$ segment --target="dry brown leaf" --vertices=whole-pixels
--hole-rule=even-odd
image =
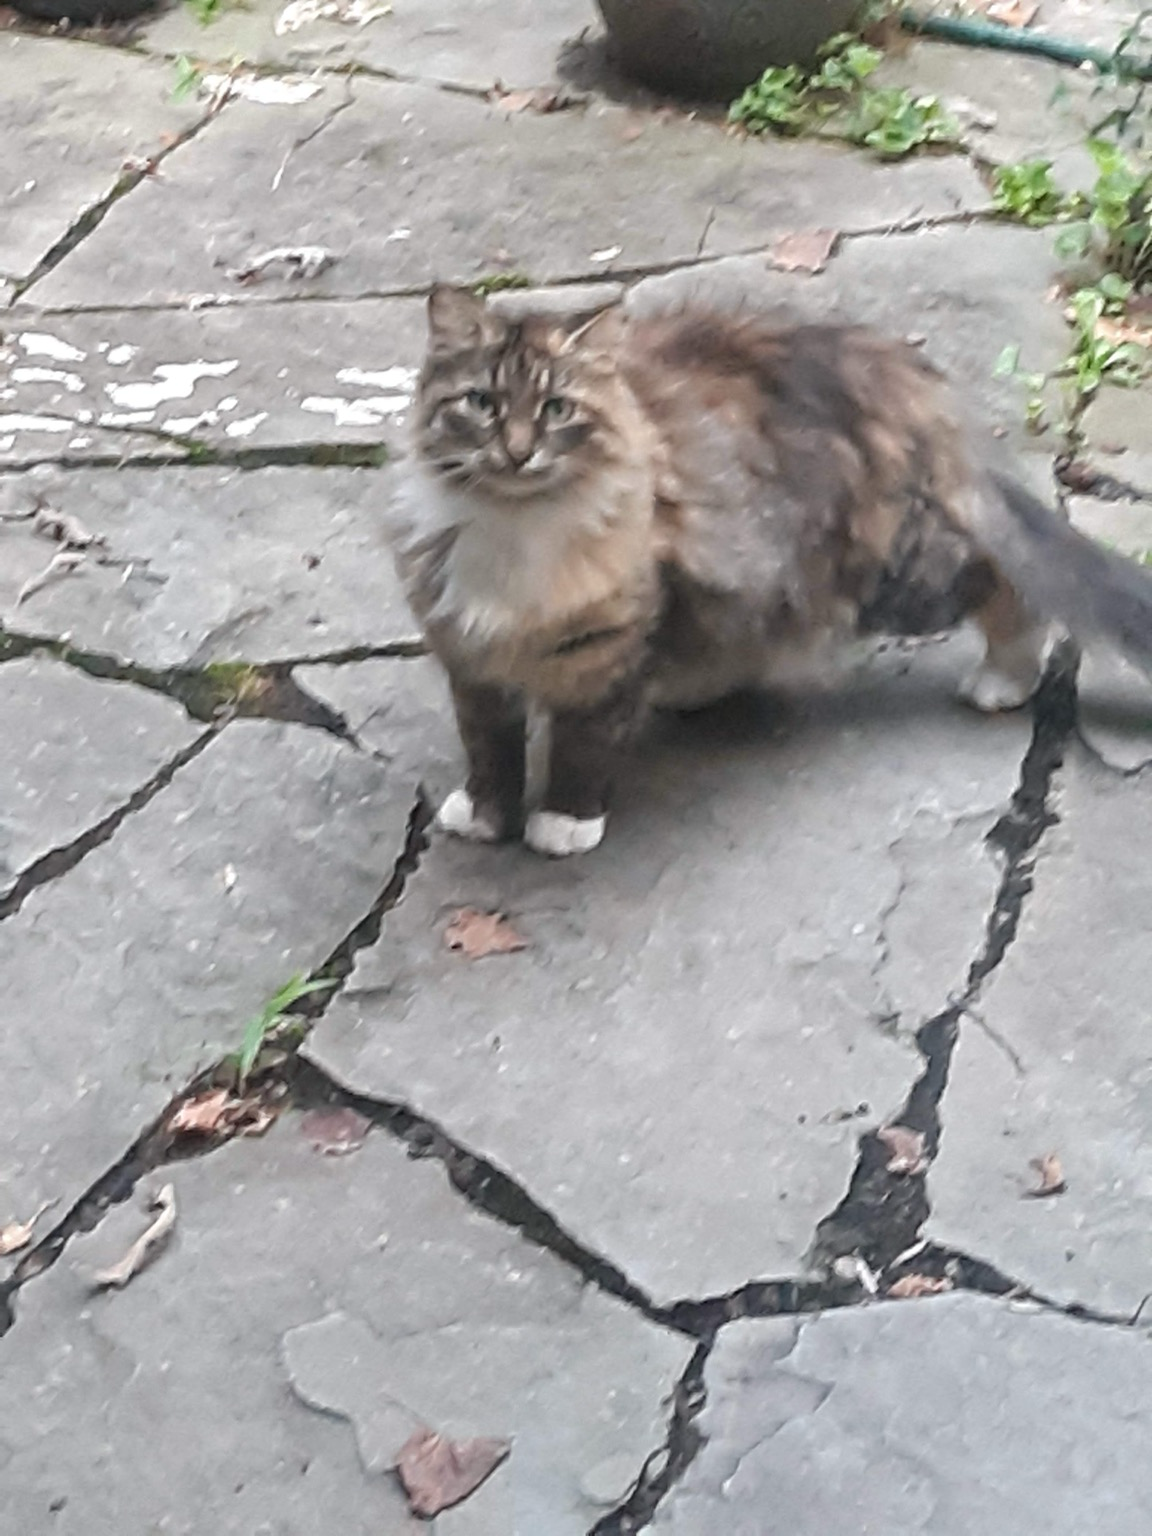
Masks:
[[[541,87],[523,90],[506,90],[498,84],[488,93],[488,99],[491,104],[510,114],[529,111],[539,114],[549,114],[566,110],[584,103],[586,97],[554,87]]]
[[[888,1298],[904,1299],[945,1293],[953,1289],[953,1282],[945,1277],[933,1277],[918,1273],[909,1273],[892,1284],[885,1293]]]
[[[159,1212],[155,1220],[133,1244],[118,1263],[93,1275],[93,1284],[96,1289],[122,1288],[151,1261],[166,1243],[176,1223],[176,1205],[174,1187],[166,1183],[149,1203],[149,1208]]]
[[[981,11],[991,19],[1007,26],[1020,29],[1029,26],[1035,18],[1039,9],[1039,3],[1026,3],[1026,0],[968,0],[968,9]]]
[[[1037,1186],[1025,1192],[1027,1198],[1046,1198],[1064,1193],[1067,1187],[1063,1174],[1062,1165],[1059,1157],[1055,1152],[1030,1160],[1030,1165],[1040,1177]]]
[[[1112,317],[1105,315],[1097,320],[1095,328],[1097,336],[1115,345],[1132,344],[1145,348],[1152,348],[1152,328],[1136,325],[1126,318]]]
[[[7,1256],[26,1247],[31,1243],[35,1226],[41,1217],[59,1202],[55,1198],[43,1203],[25,1223],[15,1222],[0,1228],[0,1257]]]
[[[827,229],[816,229],[809,231],[801,231],[785,234],[774,241],[769,250],[769,258],[771,265],[781,270],[817,273],[824,270],[840,239],[839,231]]]
[[[897,1124],[881,1127],[875,1135],[891,1154],[886,1171],[896,1174],[915,1175],[924,1172],[929,1164],[924,1154],[925,1136],[905,1126]]]
[[[398,1453],[396,1467],[413,1512],[427,1519],[459,1503],[477,1489],[510,1454],[511,1441],[495,1438],[478,1438],[462,1441],[453,1441],[427,1428],[421,1428],[412,1435]]]
[[[168,1125],[169,1131],[185,1133],[210,1134],[226,1128],[227,1114],[232,1095],[227,1088],[218,1088],[186,1100],[178,1106]]]
[[[332,1109],[315,1110],[303,1115],[301,1129],[316,1150],[326,1155],[343,1155],[361,1148],[372,1122],[347,1106]]]
[[[484,913],[472,908],[464,908],[455,913],[444,934],[444,940],[449,948],[475,960],[491,954],[516,952],[527,948],[527,941],[513,929],[504,916],[498,913]]]

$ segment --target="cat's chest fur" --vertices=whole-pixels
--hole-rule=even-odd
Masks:
[[[436,647],[477,677],[512,683],[542,698],[570,702],[595,689],[647,635],[659,606],[659,580],[652,539],[652,490],[650,473],[637,466],[547,497],[503,501],[459,490],[417,470],[404,495],[410,526],[420,534],[401,545],[400,570]]]

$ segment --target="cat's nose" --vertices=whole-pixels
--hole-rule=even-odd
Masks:
[[[515,469],[521,469],[532,456],[535,444],[535,434],[533,425],[529,423],[508,422],[505,427],[503,438],[504,449],[508,459]]]

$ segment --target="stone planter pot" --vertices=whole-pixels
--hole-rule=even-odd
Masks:
[[[859,0],[596,0],[608,30],[611,55],[627,75],[652,87],[699,99],[731,100],[771,65],[811,62],[826,39],[847,28],[860,7]]]

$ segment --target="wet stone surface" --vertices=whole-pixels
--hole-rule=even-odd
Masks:
[[[822,1536],[830,1530],[899,1530],[952,1536],[1003,1529],[1029,1536],[1074,1536],[1087,1527],[1110,1536],[1124,1536],[1152,1491],[1152,1481],[1131,1407],[1148,1392],[1152,1355],[1145,1337],[1118,1329],[1092,1329],[1062,1317],[1015,1310],[1001,1302],[960,1296],[832,1313],[807,1321],[738,1322],[723,1332],[707,1366],[708,1405],[698,1424],[707,1443],[651,1527],[662,1536],[761,1536],[767,1510],[775,1523],[799,1536]]]
[[[838,684],[654,725],[626,778],[604,848],[566,864],[421,836],[420,819],[463,774],[443,675],[420,651],[384,545],[434,278],[534,283],[495,302],[573,314],[621,293],[634,314],[691,302],[869,324],[910,339],[958,380],[985,444],[1091,535],[1141,559],[1152,546],[1149,390],[1099,389],[1071,440],[1056,390],[1043,437],[1024,431],[1025,387],[993,371],[1010,344],[1026,371],[1054,373],[1070,349],[1051,231],[989,219],[988,164],[1041,153],[1080,185],[1097,80],[1039,59],[918,41],[887,59],[885,78],[940,97],[965,125],[965,150],[885,162],[837,143],[739,136],[713,115],[647,99],[606,74],[592,0],[255,1],[201,26],[186,5],[95,35],[46,34],[0,21],[0,1158],[0,1366],[0,1458],[10,1523],[33,1536],[603,1536],[930,1531],[936,1536],[1132,1536],[1147,1519],[1147,1330],[1099,1320],[1134,1316],[1149,1291],[1146,796],[1152,689],[1103,651],[1084,659],[1077,717],[1058,686],[1020,717],[978,720],[952,697],[976,656],[971,636],[860,654]],[[203,1069],[217,1067],[284,983],[328,966],[339,981],[298,1061],[275,1067],[285,1113],[267,1137],[215,1148],[185,1135],[164,1167],[148,1130]],[[476,1493],[428,1523],[411,1518],[391,1465],[417,1423],[452,1435],[509,1437],[512,1455]],[[143,1230],[148,1196],[170,1179],[179,1211],[171,1244],[126,1290],[95,1295],[91,1279]],[[981,1289],[1027,1291],[1088,1309],[1089,1322],[969,1295],[863,1305],[916,1265]],[[1101,0],[1041,0],[1038,28],[1112,47],[1134,8]],[[467,905],[505,914],[528,947],[472,962],[446,948],[445,927]],[[343,1156],[315,1149],[299,1108],[346,1094],[377,1128]],[[898,1173],[871,1131],[897,1119],[926,1135],[927,1169]],[[822,272],[784,271],[783,236],[837,233]],[[176,90],[182,57],[234,83],[229,100]],[[1066,1189],[1035,1200],[1033,1159],[1058,1156]],[[32,1248],[14,1230],[47,1201]]]

